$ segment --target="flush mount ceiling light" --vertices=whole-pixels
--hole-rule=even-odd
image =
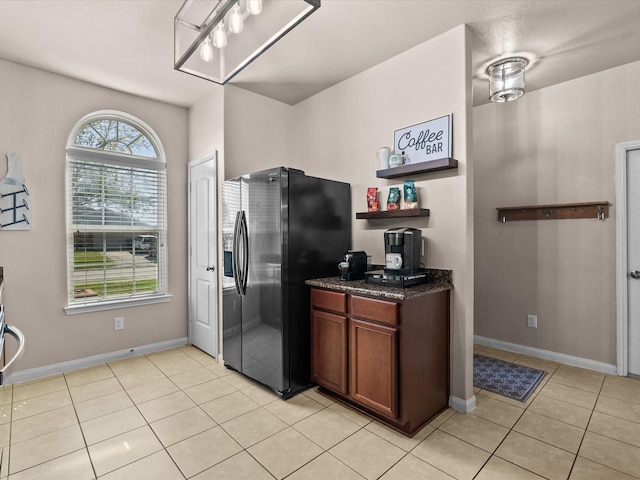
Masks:
[[[498,103],[514,101],[525,93],[524,73],[528,63],[527,59],[520,57],[511,57],[492,63],[487,69],[487,73],[489,77],[490,101]]]
[[[321,6],[319,0],[186,0],[176,15],[174,21],[175,60],[174,69],[224,85],[260,55],[308,16]]]

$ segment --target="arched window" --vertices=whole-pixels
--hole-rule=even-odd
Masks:
[[[163,147],[154,132],[140,120],[121,112],[101,111],[87,116],[78,123],[70,135],[67,150],[67,229],[69,299],[67,313],[121,307],[125,303],[147,303],[167,300],[166,201],[166,166]]]

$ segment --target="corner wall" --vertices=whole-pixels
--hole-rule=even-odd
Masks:
[[[16,325],[24,332],[26,339],[24,355],[16,366],[16,372],[123,350],[183,338],[187,336],[187,240],[186,231],[187,191],[186,182],[187,142],[187,109],[118,92],[54,74],[0,60],[0,91],[4,92],[0,106],[0,178],[6,174],[6,153],[13,151],[22,155],[22,171],[31,194],[32,229],[25,231],[0,231],[0,264],[5,267],[6,286],[4,300],[7,322]],[[173,295],[172,302],[67,316],[62,309],[67,303],[65,180],[67,139],[76,123],[86,114],[103,109],[119,110],[132,114],[147,123],[158,135],[166,151],[167,163],[169,239],[169,293]],[[114,332],[113,319],[119,315],[125,318],[125,330]]]
[[[383,234],[386,229],[401,226],[420,228],[426,240],[426,254],[421,260],[427,267],[453,270],[451,346],[451,394],[464,402],[472,399],[473,300],[473,195],[472,162],[468,144],[471,138],[471,115],[469,35],[465,26],[460,26],[324,91],[294,107],[294,129],[292,133],[294,158],[307,174],[350,182],[352,187],[353,249],[366,251],[372,258],[373,263],[384,264]],[[392,146],[394,130],[426,121],[449,113],[453,113],[453,155],[459,162],[459,169],[388,180],[376,178],[376,170],[381,169],[375,154],[381,146]],[[366,210],[366,192],[368,187],[379,187],[382,208],[386,210],[386,198],[390,186],[401,186],[405,179],[413,179],[416,183],[421,207],[431,209],[428,218],[389,220],[355,220],[355,214]]]
[[[616,365],[615,248],[615,187],[614,182],[615,144],[640,139],[640,90],[640,61],[620,67],[529,93],[509,104],[488,104],[474,108],[475,208],[475,335]],[[498,222],[495,208],[505,206],[581,202],[608,201],[611,205],[609,218],[605,221],[587,219],[509,222],[504,224]],[[526,314],[538,314],[538,329],[527,328]]]

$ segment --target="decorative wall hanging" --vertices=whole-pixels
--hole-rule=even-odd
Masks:
[[[7,174],[0,181],[0,230],[31,230],[31,214],[28,201],[29,193],[22,176],[21,167],[21,159],[20,155],[12,152],[6,154],[8,161],[8,165]]]
[[[452,143],[452,114],[421,123],[413,126],[405,127],[394,132],[394,148],[396,154],[404,153],[409,164],[413,164],[451,157]]]

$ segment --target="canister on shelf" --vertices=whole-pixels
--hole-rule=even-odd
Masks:
[[[419,208],[418,203],[417,193],[414,182],[413,180],[406,180],[404,183],[404,209],[415,209]]]
[[[394,210],[398,210],[400,207],[400,191],[399,187],[390,187],[389,192],[387,203],[387,210],[389,211]]]
[[[367,191],[367,203],[368,211],[372,212],[379,211],[378,192],[377,187],[369,187]]]

